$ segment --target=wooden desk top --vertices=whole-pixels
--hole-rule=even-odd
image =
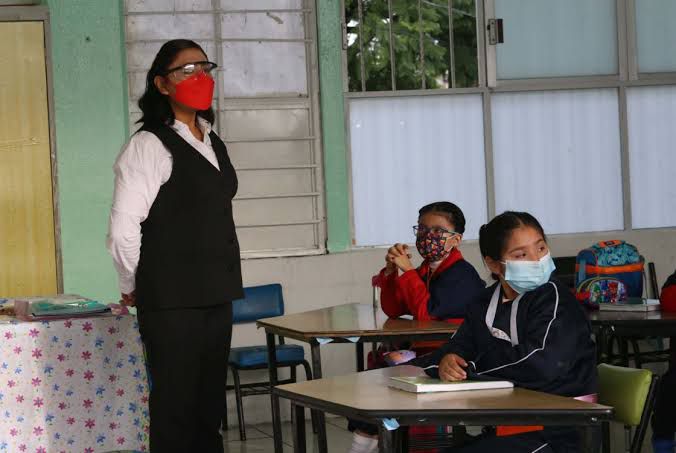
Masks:
[[[331,307],[300,313],[262,319],[257,321],[257,326],[265,328],[268,332],[296,338],[339,337],[367,336],[431,334],[450,334],[456,330],[458,325],[440,321],[422,321],[402,319],[390,319],[380,310],[375,311],[371,305],[355,303]]]
[[[573,413],[577,412],[604,417],[610,416],[612,408],[597,404],[588,403],[564,397],[519,388],[507,389],[481,390],[415,394],[388,387],[389,376],[412,376],[425,374],[420,368],[409,366],[398,366],[335,377],[278,386],[274,390],[279,396],[303,402],[307,402],[312,400],[325,402],[329,405],[351,408],[363,414],[395,412],[404,416],[407,412],[428,414],[456,412],[489,413],[512,412],[542,414],[549,412],[564,413]]]

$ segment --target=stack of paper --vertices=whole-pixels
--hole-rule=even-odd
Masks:
[[[51,297],[36,297],[14,300],[15,311],[18,318],[24,320],[45,320],[63,318],[86,317],[109,314],[111,310],[109,306],[100,302],[74,295],[60,295]]]
[[[483,380],[444,381],[426,376],[416,376],[414,377],[390,377],[389,386],[410,392],[416,393],[439,392],[470,390],[489,389],[512,388],[513,382],[502,380]]]

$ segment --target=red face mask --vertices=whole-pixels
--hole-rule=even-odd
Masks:
[[[172,98],[178,102],[188,107],[198,110],[205,110],[209,108],[212,101],[215,81],[203,72],[201,72],[196,75],[177,83],[175,87],[175,92]]]

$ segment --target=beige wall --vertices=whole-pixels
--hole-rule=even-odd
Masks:
[[[379,270],[383,263],[385,249],[357,249],[349,252],[309,257],[246,260],[243,264],[243,273],[246,286],[276,282],[282,283],[287,314],[353,302],[372,303],[370,277]],[[556,236],[549,238],[553,256],[574,255],[581,249],[597,241],[607,239],[623,239],[636,245],[647,260],[655,262],[660,287],[676,267],[676,229],[659,229],[616,234],[612,233]],[[355,368],[354,346],[346,344],[322,346],[322,365],[324,376],[330,376],[353,372]],[[244,399],[246,420],[251,423],[270,421],[269,396],[255,396]],[[252,325],[235,326],[233,337],[233,346],[265,344],[264,331],[259,331]],[[471,241],[460,246],[465,258],[475,266],[485,280],[489,279],[481,260],[477,241]],[[232,391],[229,395],[230,425],[236,423],[235,407]],[[252,373],[245,374],[250,378],[266,378],[266,373]],[[282,404],[284,412],[288,411],[288,404]],[[306,358],[310,357],[308,348]]]

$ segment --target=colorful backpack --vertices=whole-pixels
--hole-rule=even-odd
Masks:
[[[635,246],[620,240],[610,240],[596,243],[590,247],[579,252],[577,256],[575,270],[576,297],[583,303],[592,307],[598,307],[598,303],[614,303],[626,301],[628,297],[641,297],[643,293],[644,265],[644,259],[639,253]]]

